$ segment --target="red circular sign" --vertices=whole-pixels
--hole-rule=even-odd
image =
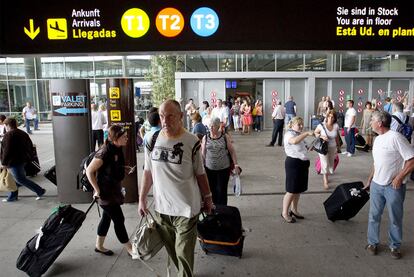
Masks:
[[[382,104],[382,102],[378,101],[377,104],[377,106],[381,106]]]
[[[272,103],[276,103],[276,98],[272,98]]]
[[[278,92],[276,91],[272,91],[272,96],[274,97],[278,95]]]
[[[359,89],[358,92],[358,94],[363,94],[364,92],[364,90],[363,89]]]
[[[277,106],[276,105],[274,102],[272,105],[272,109],[273,109]]]
[[[339,107],[343,108],[342,107],[345,105],[343,103],[339,103]]]
[[[345,97],[341,96],[337,99],[341,102],[345,99],[343,98]]]
[[[383,90],[382,89],[378,89],[377,92],[378,94],[382,94],[383,92]]]
[[[341,89],[340,91],[339,89],[339,94],[342,95],[344,95],[345,91]]]
[[[359,107],[357,111],[359,112],[357,113],[359,113],[363,112],[362,111],[361,107],[360,109]]]
[[[397,96],[397,98],[396,98],[398,102],[400,102],[402,98],[401,96]]]
[[[343,109],[339,109],[339,112],[343,113],[345,111]]]
[[[402,94],[402,90],[398,90],[396,91],[398,95]]]
[[[358,102],[358,106],[363,106],[363,103],[362,102]]]
[[[211,93],[211,97],[216,97],[216,92],[212,91]]]

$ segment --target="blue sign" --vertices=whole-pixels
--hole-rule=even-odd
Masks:
[[[54,110],[54,112],[59,113],[64,115],[73,114],[86,114],[88,112],[87,108],[69,108],[64,107]]]
[[[219,18],[216,12],[210,8],[206,7],[202,7],[202,8],[197,9],[192,15],[190,19],[190,24],[193,31],[198,35],[203,37],[207,37],[213,35],[217,30],[219,26]]]

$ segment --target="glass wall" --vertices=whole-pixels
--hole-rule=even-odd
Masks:
[[[41,115],[41,119],[49,119],[51,109],[48,89],[50,80],[67,78],[86,79],[90,80],[91,95],[98,102],[105,101],[105,78],[124,77],[133,77],[135,82],[145,82],[150,71],[151,61],[151,55],[113,56],[26,57],[0,57],[0,112],[6,113],[19,112],[26,101],[31,101]],[[319,52],[303,53],[281,52],[238,53],[226,52],[217,53],[209,52],[176,55],[177,72],[313,72],[414,72],[414,55],[403,55],[384,53],[363,53],[347,52],[339,53]],[[386,95],[402,96],[397,94],[401,91],[403,95],[408,91],[408,80],[388,82],[386,87],[379,81],[373,80],[372,97],[381,100]],[[150,105],[151,91],[152,84],[146,84],[141,89],[141,94],[136,99],[136,107],[142,109]],[[322,95],[326,95],[328,86],[327,81],[316,79],[315,96],[318,101]],[[337,93],[338,87],[332,89],[332,94]],[[350,88],[346,88],[346,94],[351,93]]]

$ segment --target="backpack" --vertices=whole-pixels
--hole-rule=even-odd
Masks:
[[[79,189],[85,192],[93,192],[94,190],[87,177],[86,173],[86,169],[93,159],[97,151],[93,151],[81,161],[79,169],[77,176],[77,189]]]
[[[151,142],[149,145],[147,142],[146,146],[147,150],[151,152],[152,151],[154,147],[158,136],[160,132],[160,130],[159,130],[155,132],[154,133],[152,137]]]
[[[396,131],[400,133],[410,142],[411,142],[412,132],[413,134],[413,129],[411,125],[409,124],[408,123],[409,118],[407,115],[404,124],[397,116],[393,115],[392,114],[392,118],[393,118],[397,121],[399,125]]]

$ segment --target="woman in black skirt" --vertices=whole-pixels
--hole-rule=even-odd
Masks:
[[[313,131],[303,132],[303,119],[300,117],[294,117],[288,124],[288,129],[284,137],[284,142],[285,152],[287,156],[285,162],[286,184],[286,193],[283,199],[283,208],[281,216],[286,222],[291,223],[296,222],[296,219],[301,219],[305,218],[298,212],[298,204],[301,193],[307,190],[308,186],[308,175],[310,162],[307,156],[307,149],[304,140],[306,137],[315,135]]]

